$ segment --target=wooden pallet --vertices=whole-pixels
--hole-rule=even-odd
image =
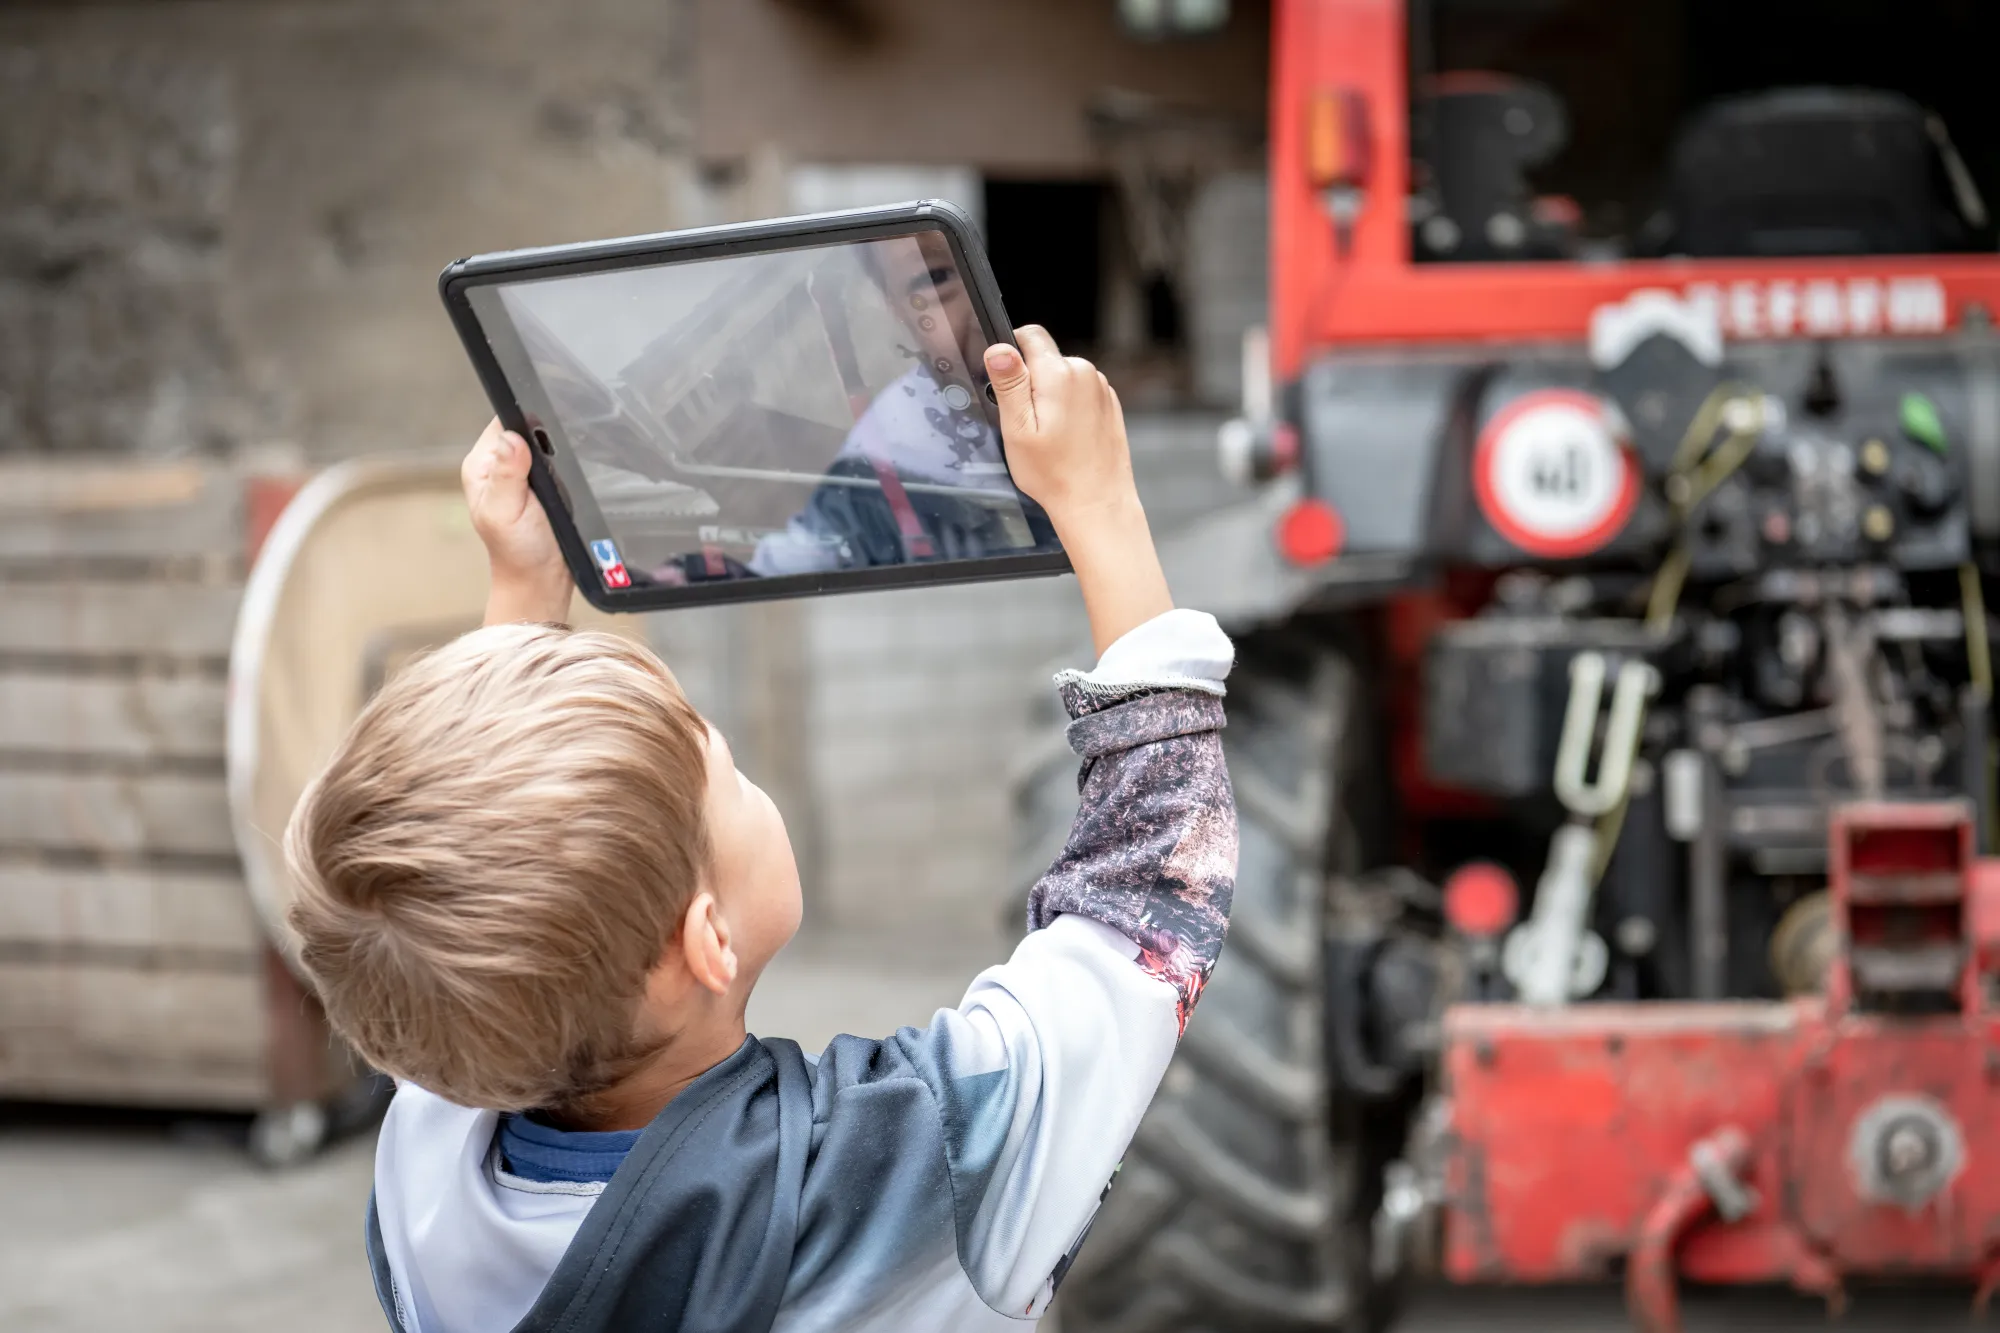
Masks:
[[[0,1097],[253,1110],[326,1100],[354,1077],[349,1061],[269,945],[245,888],[224,791],[224,717],[230,637],[250,547],[285,488],[250,480],[241,468],[217,463],[0,463]]]

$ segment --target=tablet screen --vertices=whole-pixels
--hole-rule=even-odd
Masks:
[[[890,238],[482,285],[469,295],[543,451],[550,456],[605,587],[671,586],[1028,554],[1059,549],[1012,484],[1003,460],[982,358],[987,341],[945,236],[924,231]]]

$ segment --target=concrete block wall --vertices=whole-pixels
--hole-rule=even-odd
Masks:
[[[991,924],[1002,912],[1010,834],[1009,763],[1023,740],[1028,696],[1049,686],[1043,667],[1060,656],[1088,668],[1088,636],[1073,578],[1063,578],[836,598],[812,605],[808,619],[814,788],[822,832],[819,903],[844,923],[911,922]]]
[[[1245,330],[1266,323],[1268,307],[1268,229],[1267,180],[1262,172],[1231,172],[1212,179],[1197,194],[1188,223],[1188,304],[1195,391],[1201,402],[1234,409],[1241,394],[1241,343]]]

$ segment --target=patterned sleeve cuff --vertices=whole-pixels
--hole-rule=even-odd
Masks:
[[[1225,709],[1219,696],[1182,689],[1149,690],[1120,697],[1084,697],[1066,684],[1061,693],[1073,719],[1067,729],[1067,740],[1074,753],[1087,762],[1111,753],[1172,738],[1219,730],[1225,725]]]

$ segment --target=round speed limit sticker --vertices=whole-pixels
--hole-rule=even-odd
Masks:
[[[1551,558],[1574,558],[1600,549],[1622,529],[1636,505],[1640,487],[1639,469],[1615,410],[1601,399],[1577,390],[1549,389],[1531,392],[1512,401],[1489,421],[1479,436],[1473,462],[1475,495],[1486,518],[1502,536],[1528,554]]]

